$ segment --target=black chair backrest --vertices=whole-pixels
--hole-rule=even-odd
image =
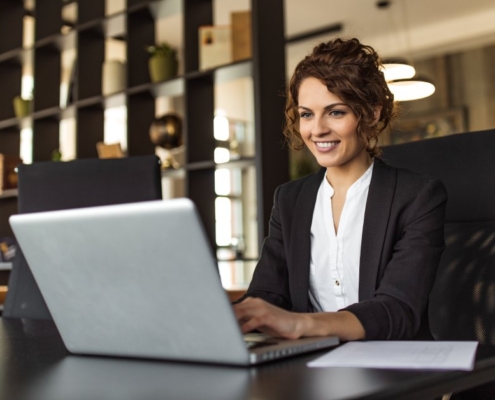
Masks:
[[[445,183],[448,193],[445,233],[446,249],[442,257],[434,287],[429,301],[429,319],[431,332],[436,339],[445,340],[477,340],[482,344],[495,344],[495,130],[489,130],[452,135],[445,137],[385,147],[382,156],[385,161],[395,166],[404,167],[438,178]]]
[[[107,205],[162,199],[160,160],[155,156],[143,156],[118,159],[86,159],[67,162],[43,162],[19,166],[18,203],[19,213],[27,213]],[[39,319],[52,319],[50,314],[22,252],[18,248],[9,280],[8,290],[3,313],[4,317]]]

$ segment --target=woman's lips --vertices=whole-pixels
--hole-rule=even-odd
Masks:
[[[320,141],[316,142],[316,141],[312,143],[314,143],[316,148],[319,152],[327,152],[331,151],[336,148],[340,141]]]

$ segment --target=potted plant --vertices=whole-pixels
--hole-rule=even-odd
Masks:
[[[32,100],[23,98],[20,96],[15,96],[13,100],[13,104],[15,116],[18,118],[22,118],[30,114],[30,107],[31,101]]]
[[[150,77],[152,82],[159,82],[176,76],[178,67],[177,53],[175,49],[167,43],[165,42],[159,44],[147,46],[146,50],[151,56],[149,60],[149,67]]]

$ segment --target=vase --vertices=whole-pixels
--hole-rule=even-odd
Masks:
[[[178,60],[174,57],[168,57],[161,55],[153,55],[149,60],[149,70],[151,81],[155,83],[163,81],[171,78],[176,76],[178,67]]]
[[[102,95],[107,96],[125,90],[125,65],[123,62],[116,60],[108,60],[103,63],[102,74]]]
[[[31,101],[26,99],[21,98],[21,96],[15,96],[13,100],[13,106],[15,115],[17,118],[21,118],[26,116],[29,115],[30,111],[30,105]]]

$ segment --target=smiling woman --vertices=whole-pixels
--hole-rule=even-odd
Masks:
[[[277,336],[289,338],[334,335],[343,340],[431,338],[425,317],[427,301],[444,247],[443,233],[446,193],[443,184],[438,180],[388,165],[379,158],[378,137],[395,115],[393,95],[389,90],[380,67],[382,62],[374,49],[355,40],[336,39],[319,45],[297,65],[288,89],[285,134],[290,145],[296,149],[308,148],[322,168],[316,173],[280,186],[275,193],[269,231],[248,292],[233,308],[244,333],[254,329]]]

